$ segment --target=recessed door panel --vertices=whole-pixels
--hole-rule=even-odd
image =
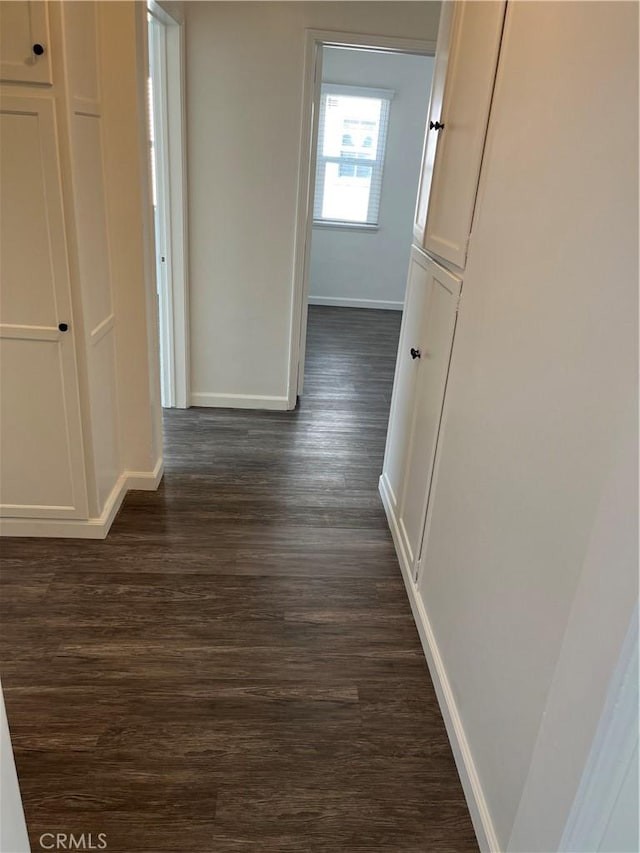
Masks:
[[[61,509],[73,513],[75,500],[72,475],[71,452],[64,401],[63,356],[61,350],[64,345],[61,332],[55,339],[53,331],[51,340],[9,338],[4,336],[0,342],[1,384],[2,404],[0,408],[0,472],[1,476],[0,489],[4,514],[25,515],[25,507],[40,513],[54,507],[56,516]]]
[[[2,226],[2,286],[0,290],[0,316],[2,324],[22,324],[27,317],[30,325],[54,326],[57,316],[50,236],[48,218],[46,165],[42,150],[43,138],[43,117],[39,109],[40,101],[29,111],[11,111],[5,99],[0,117],[0,133],[2,141],[0,152],[0,166],[2,181],[0,196],[0,214]]]
[[[91,333],[113,313],[112,303],[108,239],[100,116],[88,116],[79,114],[73,117],[73,149],[76,178],[75,185],[80,270],[83,301],[87,326]]]
[[[117,421],[113,414],[117,412],[117,395],[115,365],[115,332],[113,328],[91,344],[90,362],[91,368],[91,383],[89,391],[94,452],[97,497],[100,510],[104,508],[120,472],[120,464]]]
[[[98,41],[98,20],[101,4],[84,0],[75,0],[64,4],[65,57],[67,61],[67,77],[74,106],[95,106],[100,100],[99,74],[98,69],[100,56]]]

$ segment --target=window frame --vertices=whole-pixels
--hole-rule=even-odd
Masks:
[[[382,196],[382,184],[391,110],[391,103],[395,94],[395,90],[323,82],[321,86],[315,176],[315,189],[313,199],[313,226],[318,227],[338,229],[350,229],[366,231],[377,231],[380,227],[380,212]],[[373,99],[381,101],[381,107],[376,155],[374,159],[339,156],[325,156],[322,151],[324,141],[323,134],[327,101],[330,96],[342,96]],[[372,168],[371,187],[379,186],[379,192],[370,191],[366,221],[354,220],[331,219],[316,215],[316,209],[321,210],[324,199],[325,169],[327,163],[352,166],[365,165]]]

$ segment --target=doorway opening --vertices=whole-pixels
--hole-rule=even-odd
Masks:
[[[298,396],[303,396],[306,353],[320,339],[325,349],[332,336],[322,325],[333,326],[335,335],[360,337],[374,343],[377,337],[398,340],[413,227],[413,221],[435,55],[435,43],[400,39],[378,39],[350,34],[312,32],[308,33],[305,109],[307,139],[302,143],[309,156],[301,167],[294,303],[294,322],[290,369],[289,404],[292,409]],[[312,356],[307,366],[310,371],[319,359]],[[336,358],[341,345],[336,338]],[[369,373],[363,364],[363,379]]]
[[[161,401],[164,408],[186,408],[189,404],[189,355],[186,235],[187,224],[185,204],[186,196],[184,83],[184,37],[182,24],[152,0],[148,6],[148,92],[149,138],[154,216],[155,262],[160,370]]]

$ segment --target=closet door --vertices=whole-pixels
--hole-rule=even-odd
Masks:
[[[0,80],[21,83],[52,84],[51,70],[49,28],[47,4],[41,0],[11,0],[7,2],[0,2]]]
[[[2,287],[0,293],[0,353],[2,401],[0,412],[0,487],[1,511],[4,516],[72,518],[87,517],[87,503],[72,317],[53,101],[44,97],[15,98],[3,97],[0,106],[0,242],[2,246]]]
[[[409,436],[401,491],[399,495],[397,521],[406,558],[415,575],[426,514],[427,506],[456,322],[459,297],[462,281],[428,258],[424,268],[421,322],[414,340],[406,342],[404,355],[417,365]]]
[[[411,357],[411,348],[420,337],[428,292],[429,258],[412,246],[406,293],[393,390],[383,472],[384,485],[394,512],[398,512],[398,501],[403,489],[409,441],[411,433],[416,379],[420,363],[419,359]]]
[[[442,108],[449,57],[454,10],[454,2],[443,2],[441,8],[435,60],[423,153],[420,179],[414,225],[414,236],[416,244],[423,246],[436,151],[439,139],[439,132],[429,132],[429,126],[441,117],[443,112]]]
[[[463,269],[465,264],[500,45],[506,3],[489,0],[466,0],[466,2],[445,3],[438,39],[438,49],[428,121],[415,230],[416,239],[429,252]]]

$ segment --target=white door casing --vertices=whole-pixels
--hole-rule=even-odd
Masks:
[[[434,41],[396,37],[310,29],[306,31],[305,68],[303,86],[303,109],[301,129],[293,284],[293,301],[291,317],[287,403],[287,409],[295,408],[297,397],[303,389],[306,342],[307,310],[309,294],[310,258],[315,188],[315,172],[319,109],[322,73],[322,48],[334,46],[377,49],[394,52],[434,56],[436,45]]]
[[[160,370],[162,403],[165,407],[187,408],[190,404],[190,344],[187,246],[186,157],[185,68],[184,22],[154,0],[147,0],[149,71],[153,81],[153,100],[155,173],[158,195],[154,225],[156,248],[156,278],[161,358]]]
[[[148,18],[150,73],[152,84],[152,125],[155,193],[154,218],[156,257],[156,285],[158,302],[161,392],[163,407],[173,407],[175,403],[175,354],[171,272],[172,254],[171,218],[168,214],[171,205],[168,159],[167,94],[166,26],[150,13]]]

